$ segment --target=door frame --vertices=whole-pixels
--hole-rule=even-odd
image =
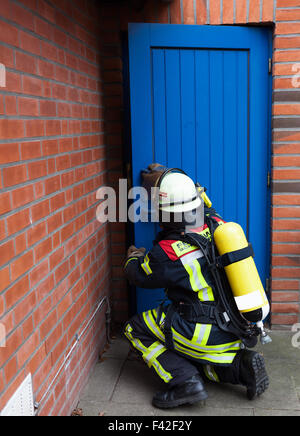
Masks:
[[[273,29],[269,26],[206,26],[165,24],[129,23],[128,28],[130,82],[129,86],[130,90],[130,107],[142,108],[142,110],[131,111],[131,146],[134,150],[135,156],[131,163],[132,181],[133,186],[140,185],[140,171],[142,167],[146,167],[153,159],[153,135],[144,135],[144,129],[137,128],[142,124],[152,125],[151,59],[151,48],[185,48],[243,50],[249,50],[249,127],[249,151],[251,155],[249,161],[249,175],[250,180],[249,195],[249,214],[248,218],[250,231],[249,240],[255,243],[256,247],[260,246],[260,252],[265,254],[262,280],[267,279],[264,285],[269,294],[268,284],[270,275],[271,241],[271,189],[267,184],[268,176],[271,172],[271,147],[272,81],[272,75],[269,71],[269,61],[272,57],[273,48],[272,43]],[[260,205],[265,203],[265,210],[261,211],[266,228],[264,241],[255,236],[255,231],[253,222],[257,222],[255,204],[257,198]],[[146,246],[152,247],[152,235],[147,236],[146,223],[141,223],[134,231],[134,236],[136,243],[142,237]],[[251,132],[260,131],[265,145],[264,159],[260,162],[256,162],[254,158],[259,146]],[[260,178],[250,177],[254,161],[255,173],[259,172]],[[261,100],[268,103],[267,107],[254,103]],[[261,83],[265,83],[268,75],[268,86],[262,87]],[[143,84],[139,83],[142,76]],[[263,183],[266,189],[261,189]],[[143,86],[146,82],[150,86]],[[137,144],[144,144],[140,148]],[[136,83],[131,87],[130,83]]]

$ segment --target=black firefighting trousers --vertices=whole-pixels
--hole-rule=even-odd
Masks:
[[[239,385],[239,358],[241,346],[241,341],[231,334],[221,331],[216,325],[192,323],[183,319],[177,314],[174,318],[172,324],[173,349],[168,349],[166,345],[166,338],[164,332],[164,322],[167,308],[157,308],[135,316],[125,324],[124,333],[131,345],[143,359],[149,368],[153,369],[160,378],[171,386],[179,384],[199,373],[206,379],[216,382],[226,382]]]

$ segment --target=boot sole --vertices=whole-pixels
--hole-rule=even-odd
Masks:
[[[172,401],[165,402],[161,402],[153,399],[152,403],[155,407],[163,409],[165,409],[177,407],[182,405],[187,404],[191,405],[201,401],[205,402],[204,401],[208,398],[208,394],[204,391],[203,391],[199,393],[188,397],[186,397]]]
[[[256,395],[259,396],[266,391],[269,385],[269,380],[268,376],[266,372],[264,359],[262,355],[256,353],[251,360],[251,364],[255,381],[255,385],[252,386],[247,389],[247,396],[249,400],[252,400]]]

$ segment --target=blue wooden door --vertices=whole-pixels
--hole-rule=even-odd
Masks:
[[[196,181],[206,188],[216,210],[227,221],[234,221],[240,223],[254,247],[256,264],[264,284],[269,272],[268,218],[269,206],[267,179],[270,158],[269,145],[270,118],[269,111],[269,88],[270,78],[268,69],[270,44],[270,33],[267,29],[238,27],[162,25],[152,24],[129,24],[129,46],[133,185],[141,185],[140,171],[154,161],[168,166],[182,168]],[[149,223],[135,223],[135,244],[149,249],[158,229],[157,225]],[[157,306],[163,295],[162,290],[137,289],[137,312]]]

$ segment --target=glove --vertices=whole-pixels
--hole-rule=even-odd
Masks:
[[[127,258],[135,256],[138,257],[144,256],[146,249],[144,247],[138,248],[133,245],[131,246],[130,246],[127,252]]]

